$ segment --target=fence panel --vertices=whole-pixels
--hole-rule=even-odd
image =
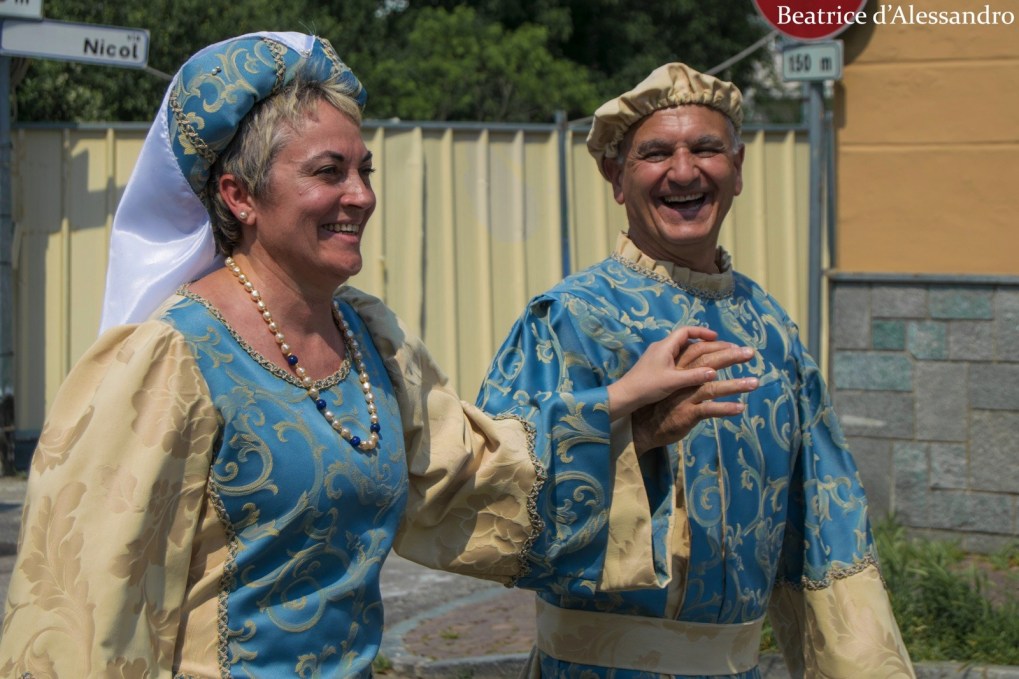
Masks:
[[[528,299],[557,282],[563,274],[563,196],[566,200],[568,261],[574,271],[604,258],[625,226],[625,215],[587,153],[582,130],[567,131],[562,147],[557,129],[550,125],[415,124],[367,121],[364,137],[380,169],[373,179],[379,202],[363,242],[364,268],[350,283],[384,299],[426,343],[466,400],[472,401],[492,355]],[[143,125],[82,126],[59,127],[25,126],[16,129],[14,160],[16,425],[19,439],[35,437],[61,380],[96,337],[106,268],[106,249],[113,215],[146,133]],[[764,284],[803,326],[806,320],[807,182],[809,154],[803,132],[792,130],[748,130],[743,195],[735,201],[721,240],[733,254],[737,268]],[[560,188],[560,162],[566,162],[566,187]]]

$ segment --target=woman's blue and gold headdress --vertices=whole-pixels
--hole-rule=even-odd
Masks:
[[[304,50],[296,49],[285,42],[263,35],[249,35],[222,42],[204,49],[190,58],[179,71],[169,89],[167,120],[173,150],[184,175],[194,191],[200,193],[209,177],[210,168],[235,135],[241,121],[256,103],[278,91],[298,75],[313,81],[335,80],[347,88],[351,97],[363,108],[368,95],[351,70],[337,55],[328,40],[311,36]]]
[[[362,108],[367,98],[364,88],[324,38],[293,32],[262,32],[240,36],[206,47],[187,60],[174,77],[148,134],[115,215],[111,236],[105,295],[100,329],[143,320],[182,284],[198,278],[223,264],[216,254],[208,213],[200,198],[214,162],[232,140],[245,116],[260,102],[299,76],[313,81],[337,81]]]

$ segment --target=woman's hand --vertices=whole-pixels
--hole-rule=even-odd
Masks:
[[[694,327],[678,327],[667,338],[651,344],[635,365],[618,381],[608,387],[610,414],[613,419],[633,414],[632,429],[637,453],[680,440],[700,421],[708,418],[739,415],[745,407],[743,403],[734,401],[714,401],[719,397],[749,392],[758,387],[756,377],[717,381],[717,371],[749,360],[755,354],[752,349],[725,342],[714,341],[718,334],[706,328]]]

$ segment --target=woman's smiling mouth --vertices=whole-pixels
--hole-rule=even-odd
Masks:
[[[321,227],[326,230],[335,233],[358,234],[360,231],[360,225],[354,224],[345,224],[334,223],[330,224],[326,224]]]

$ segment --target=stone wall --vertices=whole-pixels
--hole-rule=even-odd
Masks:
[[[832,311],[830,380],[836,409],[853,450],[876,517],[891,512],[915,534],[958,540],[967,551],[990,552],[1019,540],[1019,277],[903,276],[884,274],[835,274],[831,276]]]

